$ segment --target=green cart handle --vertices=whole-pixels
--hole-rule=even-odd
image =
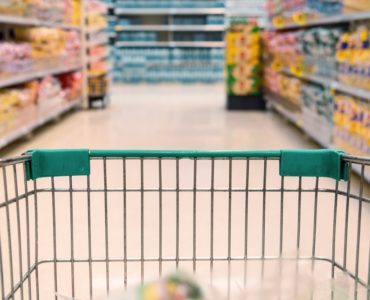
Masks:
[[[265,151],[205,151],[183,150],[99,150],[77,149],[41,149],[27,152],[31,157],[27,164],[27,179],[32,180],[45,177],[76,176],[86,176],[90,175],[90,158],[188,158],[192,159],[197,158],[246,158],[280,159],[280,176],[309,177],[326,177],[338,180],[348,180],[348,165],[342,157],[344,152],[332,149],[316,150],[287,150]]]

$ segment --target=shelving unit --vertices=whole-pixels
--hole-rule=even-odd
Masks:
[[[330,105],[330,102],[325,103],[309,103],[301,93],[302,102],[299,112],[294,112],[285,106],[280,98],[285,98],[279,95],[275,96],[267,92],[264,99],[278,112],[300,129],[313,140],[324,148],[338,148],[340,144],[359,152],[367,149],[363,141],[363,135],[356,131],[356,135],[352,132],[348,133],[343,125],[338,125],[334,118],[334,103],[331,109],[326,109],[324,105]],[[273,71],[290,77],[298,79],[303,83],[302,88],[307,93],[311,92],[311,96],[315,99],[315,91],[322,89],[322,91],[328,95],[346,95],[343,101],[347,101],[347,96],[351,97],[349,101],[355,101],[365,106],[370,102],[370,90],[354,86],[340,81],[339,68],[335,58],[333,64],[328,63],[338,74],[332,74],[333,73],[332,69],[322,71],[324,67],[318,68],[319,61],[317,57],[314,67],[310,66],[312,58],[308,57],[302,49],[301,58],[297,64],[302,64],[300,71],[294,72],[294,58],[293,56],[289,66],[283,66]],[[370,11],[354,13],[344,15],[338,14],[332,16],[322,17],[319,19],[307,20],[298,24],[283,24],[277,27],[269,26],[268,30],[274,30],[279,34],[288,34],[297,30],[302,33],[305,30],[313,30],[317,27],[332,28],[337,28],[333,25],[340,25],[342,29],[348,32],[354,28],[359,21],[370,20]],[[365,179],[370,183],[370,170],[366,170]],[[358,173],[360,173],[360,169],[353,169]],[[319,70],[324,73],[314,73]],[[287,97],[285,103],[290,103]],[[329,73],[333,75],[323,76]]]
[[[224,34],[226,26],[225,19],[226,7],[224,1],[210,0],[209,7],[199,7],[196,0],[186,2],[187,7],[171,7],[175,3],[170,1],[166,8],[162,2],[160,7],[154,7],[159,4],[153,1],[150,7],[133,7],[133,2],[129,5],[124,1],[116,1],[115,9],[111,9],[110,17],[114,30],[109,33],[114,49],[114,65],[113,76],[116,82],[166,82],[170,81],[185,82],[196,82],[200,81],[211,82],[223,80],[224,60]],[[132,63],[127,59],[121,59],[131,50],[137,50]],[[194,72],[203,72],[203,76],[194,76]],[[182,63],[182,74],[177,70]],[[189,60],[197,62],[190,64]],[[167,77],[165,73],[172,73]],[[192,2],[194,7],[189,7]]]
[[[100,102],[102,107],[106,107],[109,97],[110,75],[109,76],[110,67],[108,62],[110,37],[108,31],[107,17],[110,8],[108,6],[104,1],[98,0],[86,0],[85,5],[86,11],[85,20],[86,52],[87,56],[85,62],[86,62],[88,95],[89,101],[88,105],[91,109],[96,102]],[[91,19],[95,18],[98,20],[98,25],[90,23]],[[105,24],[99,24],[101,20]]]
[[[71,101],[65,103],[59,106],[54,108],[52,111],[46,114],[38,114],[35,119],[25,124],[20,125],[19,127],[12,131],[0,137],[0,148],[4,148],[4,147],[21,138],[30,134],[35,130],[40,127],[52,121],[58,119],[62,115],[68,112],[81,106],[82,100],[83,99],[79,98],[78,99]]]
[[[12,126],[5,130],[3,126],[9,126],[4,123],[0,123],[0,128],[4,129],[0,133],[0,148],[5,147],[11,143],[27,135],[32,134],[33,131],[49,122],[57,119],[62,115],[74,109],[81,107],[85,101],[83,87],[81,87],[82,91],[82,95],[71,100],[61,95],[56,96],[55,99],[47,99],[51,101],[45,107],[39,103],[35,104],[27,110],[18,113],[12,117]],[[10,72],[6,72],[0,76],[0,89],[5,90],[19,86],[35,80],[40,81],[45,78],[75,72],[81,72],[82,76],[86,76],[83,72],[83,56],[81,51],[77,57],[56,57],[45,60],[36,60],[29,66],[14,73]],[[8,37],[11,30],[16,27],[24,28],[29,27],[35,27],[52,28],[78,32],[82,42],[82,26],[71,25],[58,22],[49,21],[23,16],[0,15],[0,30]],[[21,119],[18,114],[22,114]]]

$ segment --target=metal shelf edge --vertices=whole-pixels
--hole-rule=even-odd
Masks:
[[[163,14],[163,15],[170,14],[168,15],[181,14],[193,15],[200,14],[209,14],[207,15],[216,14],[225,14],[225,8],[157,8],[159,9],[153,8],[116,8],[114,13],[121,15],[132,15],[130,14],[139,15],[144,15],[142,14],[150,15],[154,15]]]
[[[26,135],[31,132],[35,129],[40,127],[61,115],[69,111],[77,106],[82,103],[81,98],[77,99],[66,104],[58,110],[53,112],[46,116],[37,119],[27,125],[24,125],[18,128],[13,130],[13,132],[9,133],[3,137],[0,138],[0,148],[4,148],[4,147]]]
[[[345,15],[339,15],[326,17],[315,20],[309,21],[306,23],[301,25],[297,24],[289,24],[285,26],[279,27],[270,26],[270,29],[279,30],[297,29],[322,25],[329,25],[333,24],[346,23],[354,21],[362,20],[370,18],[370,11],[365,11],[367,12],[362,12],[349,14]]]
[[[333,80],[327,79],[324,77],[319,76],[315,75],[311,75],[305,74],[301,76],[298,76],[288,71],[284,70],[283,73],[300,79],[307,80],[313,82],[322,86],[329,87],[340,92],[341,92],[352,95],[358,98],[360,98],[364,100],[370,101],[370,90],[368,91],[364,89],[359,88],[350,86],[346,84]]]
[[[59,23],[50,22],[36,19],[24,17],[10,16],[0,15],[0,23],[19,25],[40,26],[53,27],[72,30],[80,30],[82,29],[78,26]]]
[[[0,88],[4,88],[5,87],[19,84],[32,80],[44,77],[49,75],[65,73],[75,71],[82,68],[82,67],[83,66],[79,65],[78,66],[70,67],[63,67],[51,69],[38,70],[32,71],[34,72],[29,71],[28,73],[14,76],[4,79],[0,79]]]

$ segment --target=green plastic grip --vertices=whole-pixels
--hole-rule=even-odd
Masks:
[[[27,154],[31,155],[31,160],[27,162],[26,169],[27,174],[26,175],[28,180],[49,177],[76,176],[86,176],[90,174],[90,159],[89,150],[85,149],[59,149],[51,150],[36,150],[28,151]]]
[[[323,150],[292,150],[270,151],[208,151],[178,150],[99,150],[77,149],[60,149],[58,150],[33,150],[28,152],[31,158],[27,165],[27,179],[34,179],[46,177],[71,176],[86,176],[90,174],[90,158],[102,158],[106,157],[117,158],[151,158],[155,157],[162,158],[248,158],[271,158],[280,159],[280,176],[324,177],[331,178],[337,180],[348,180],[348,166],[342,158],[343,152],[329,149]]]

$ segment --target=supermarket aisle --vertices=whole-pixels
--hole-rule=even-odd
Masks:
[[[116,86],[111,107],[107,110],[85,111],[69,115],[61,122],[40,131],[31,142],[18,143],[7,155],[18,154],[28,149],[46,147],[132,148],[246,149],[311,148],[316,146],[305,139],[299,131],[272,113],[250,112],[227,112],[224,108],[224,86]],[[136,258],[142,244],[147,257],[157,257],[159,225],[158,192],[141,193],[133,188],[127,197],[127,243],[129,256],[136,257],[129,265],[128,287],[133,287],[140,283],[141,266]],[[272,284],[272,291],[280,291],[276,282],[287,283],[286,293],[292,293],[296,285],[295,279],[303,280],[315,278],[318,283],[308,288],[321,291],[330,277],[331,264],[317,262],[313,272],[311,264],[304,261],[298,265],[289,261],[284,266],[284,274],[277,275],[279,268],[275,262],[267,262],[265,278],[260,277],[265,265],[258,262],[248,263],[248,275],[251,279],[247,287],[252,292],[265,293],[265,281]],[[207,193],[197,193],[197,198],[183,189],[179,198],[181,210],[179,240],[182,256],[191,257],[193,249],[192,236],[194,225],[192,200],[196,199],[198,221],[197,234],[198,238],[197,255],[209,255],[210,211],[210,199]],[[101,162],[94,161],[92,167],[91,182],[92,190],[91,209],[94,225],[92,230],[93,256],[100,257],[105,237],[104,194],[98,191],[104,180],[100,172]],[[231,293],[230,299],[238,299],[246,272],[240,261],[233,262],[231,269],[222,261],[216,261],[213,275],[221,296]],[[121,255],[124,240],[122,230],[124,222],[122,194],[110,191],[107,195],[109,206],[109,253]],[[215,192],[215,247],[217,256],[225,257],[228,223],[228,194],[221,191]],[[66,221],[70,218],[70,193],[58,193],[56,197],[57,209],[56,219],[58,255],[69,254],[69,226]],[[85,193],[75,192],[73,198],[75,233],[75,257],[85,257],[87,213]],[[288,256],[296,254],[296,213],[298,209],[297,193],[285,193],[285,251]],[[174,256],[175,193],[170,192],[163,197],[163,235],[164,239],[163,252],[170,257]],[[323,193],[319,198],[319,222],[318,249],[324,253],[330,253],[331,249],[327,247],[328,233],[332,222],[333,198]],[[273,192],[266,196],[267,206],[266,245],[272,249],[278,244],[279,205],[280,195]],[[50,256],[52,247],[50,194],[39,192],[38,208],[45,216],[38,232],[44,238],[40,250],[46,257]],[[145,162],[145,176],[139,177],[137,161],[127,162],[128,187],[138,187],[142,177],[146,187],[156,187],[158,170],[155,162]],[[315,193],[305,193],[302,198],[303,221],[301,231],[306,237],[302,241],[302,253],[310,253],[314,197]],[[249,218],[250,234],[249,241],[260,241],[262,201],[261,193],[256,193],[251,198]],[[245,202],[244,193],[234,193],[232,208],[233,228],[245,222]],[[70,284],[74,280],[69,269],[58,265],[58,291],[61,296],[71,297]],[[121,187],[123,176],[121,161],[107,161],[109,187]],[[40,272],[41,292],[46,295],[53,295],[53,264],[46,265]],[[95,295],[104,295],[106,284],[104,265],[94,264],[94,276],[92,282]],[[110,262],[110,282],[112,290],[122,294],[122,264]],[[87,264],[75,269],[79,273],[76,299],[87,299],[87,279]],[[180,180],[183,187],[191,186],[194,171],[192,161],[182,161]],[[251,162],[253,173],[250,186],[261,188],[263,173],[262,161]],[[216,186],[225,188],[228,161],[218,161],[216,165]],[[244,186],[246,165],[241,161],[233,165],[234,186]],[[269,162],[269,174],[266,178],[270,188],[280,188],[280,177],[274,176],[279,168],[277,162]],[[198,188],[209,185],[208,162],[198,162]],[[173,162],[163,162],[164,186],[175,187]],[[244,231],[235,230],[233,237],[234,256],[244,247]],[[210,277],[208,264],[198,262],[197,275],[205,282]],[[145,267],[145,281],[157,277],[157,265],[148,263]],[[74,177],[73,188],[85,187],[85,178]],[[248,253],[260,253],[260,242],[249,244]],[[175,265],[169,260],[163,264],[163,273],[171,273]],[[354,228],[357,210],[352,207],[350,214],[350,228]],[[141,216],[145,216],[143,235],[144,243],[139,242]],[[180,269],[191,273],[189,261],[181,261]],[[324,188],[333,188],[333,182],[322,179],[319,185]],[[56,181],[58,187],[68,187],[67,178],[61,178]],[[40,189],[47,188],[50,181],[40,179],[37,184]],[[294,179],[286,179],[286,186],[297,187],[298,181]],[[303,181],[304,187],[314,187],[314,180],[308,179]],[[347,198],[341,197],[340,216],[344,217],[344,202]],[[276,294],[270,294],[256,299],[274,299]],[[363,264],[360,271],[363,275],[367,266]],[[363,253],[367,253],[367,244],[363,243]],[[368,223],[364,220],[363,227],[368,228]],[[362,238],[367,241],[365,229]],[[341,183],[341,189],[345,190],[345,183]],[[142,211],[139,199],[143,199]],[[306,292],[306,284],[301,287]]]
[[[200,85],[196,86],[162,85],[158,86],[144,85],[142,86],[119,86],[114,88],[111,105],[108,110],[82,111],[68,115],[62,121],[50,125],[36,132],[35,138],[29,141],[24,140],[9,148],[2,151],[2,155],[18,154],[28,149],[37,148],[79,147],[98,148],[138,148],[211,149],[264,149],[295,148],[312,148],[316,146],[303,137],[302,133],[273,113],[247,112],[226,112],[224,108],[224,85]]]

